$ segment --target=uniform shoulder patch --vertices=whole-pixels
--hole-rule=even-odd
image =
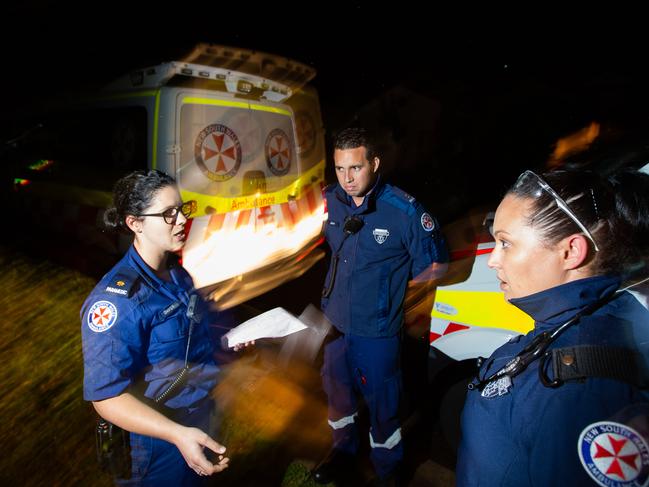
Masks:
[[[580,434],[577,445],[578,453],[582,465],[593,480],[599,485],[608,487],[613,486],[634,486],[645,485],[649,476],[649,447],[646,440],[635,430],[625,425],[609,421],[589,424]]]
[[[435,221],[431,216],[429,213],[425,212],[421,215],[421,222],[422,226],[425,231],[430,232],[435,229]]]
[[[139,278],[139,276],[135,270],[125,267],[126,268],[119,269],[108,282],[105,291],[109,293],[127,297],[130,297],[135,289],[135,286]]]
[[[102,300],[94,303],[89,309],[87,317],[87,324],[92,331],[100,333],[108,330],[116,323],[118,314],[116,306],[109,301]]]

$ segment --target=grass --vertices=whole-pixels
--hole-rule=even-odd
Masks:
[[[91,406],[82,400],[82,364],[79,311],[83,301],[94,285],[91,279],[76,272],[60,268],[46,261],[34,259],[5,248],[0,248],[0,288],[4,290],[0,299],[3,318],[0,336],[0,348],[4,370],[1,381],[3,393],[0,397],[0,442],[3,446],[3,454],[0,460],[0,479],[4,485],[88,485],[89,481],[94,485],[110,485],[110,481],[97,472],[94,453],[94,417]]]
[[[0,398],[0,442],[4,454],[0,458],[0,485],[105,486],[112,485],[112,480],[97,468],[94,443],[94,410],[82,398],[83,365],[81,348],[79,310],[85,298],[97,281],[75,271],[0,245],[0,279],[2,319],[0,326],[0,348],[4,369],[1,380],[3,394]],[[309,486],[307,467],[290,464],[294,458],[317,458],[325,452],[329,441],[325,405],[311,384],[319,384],[317,373],[310,367],[292,367],[288,370],[275,365],[271,351],[260,346],[224,368],[220,383],[214,394],[221,411],[222,423],[217,441],[227,445],[231,468],[209,480],[218,486],[279,485],[284,475],[288,486],[300,485]]]

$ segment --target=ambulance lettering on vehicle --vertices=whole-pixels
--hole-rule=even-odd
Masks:
[[[200,44],[180,61],[169,62],[131,72],[108,85],[103,92],[66,105],[67,120],[53,118],[52,134],[40,129],[42,141],[69,139],[69,154],[59,158],[48,156],[57,151],[44,143],[44,154],[15,176],[13,193],[25,208],[33,208],[59,215],[61,207],[88,220],[88,228],[71,221],[69,227],[117,256],[128,243],[98,231],[104,209],[110,204],[112,184],[129,170],[155,168],[175,176],[184,200],[197,200],[197,211],[189,221],[187,242],[182,255],[183,263],[196,284],[226,309],[302,274],[325,254],[318,248],[324,216],[322,192],[325,162],[324,135],[317,92],[307,84],[316,74],[311,67],[276,55],[230,47]],[[109,135],[98,141],[97,132]]]

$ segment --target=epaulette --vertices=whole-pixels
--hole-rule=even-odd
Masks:
[[[415,202],[415,198],[400,188],[394,186],[390,186],[395,195],[403,199],[409,203],[409,204],[413,204]]]
[[[140,277],[138,273],[133,269],[129,267],[122,267],[115,272],[108,283],[105,289],[105,292],[128,297],[130,298]]]
[[[381,198],[395,207],[405,212],[406,214],[411,215],[415,213],[416,209],[416,202],[415,198],[396,186],[390,186],[382,193]]]

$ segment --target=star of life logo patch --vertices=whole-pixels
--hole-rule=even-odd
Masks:
[[[194,145],[194,154],[196,163],[207,178],[213,181],[222,182],[234,177],[238,171],[241,164],[242,156],[242,152],[241,145],[237,136],[231,128],[221,124],[211,124],[204,128],[197,136]]]
[[[94,303],[89,310],[87,320],[89,328],[95,332],[104,332],[111,328],[115,323],[117,319],[117,308],[109,301],[102,300]]]
[[[265,144],[265,149],[267,166],[273,174],[279,176],[287,174],[290,168],[292,157],[291,144],[289,139],[285,132],[280,129],[274,129],[268,134]]]
[[[376,228],[372,231],[375,241],[379,244],[383,244],[386,240],[390,234],[388,230],[386,229],[382,229]]]
[[[432,231],[435,227],[435,223],[432,217],[426,212],[422,214],[421,219],[421,223],[424,230],[428,232]]]
[[[606,421],[594,423],[586,427],[581,433],[578,440],[577,447],[580,460],[586,471],[597,484],[606,487],[631,486],[645,486],[649,477],[649,447],[645,439],[635,430],[625,425],[614,422]]]

